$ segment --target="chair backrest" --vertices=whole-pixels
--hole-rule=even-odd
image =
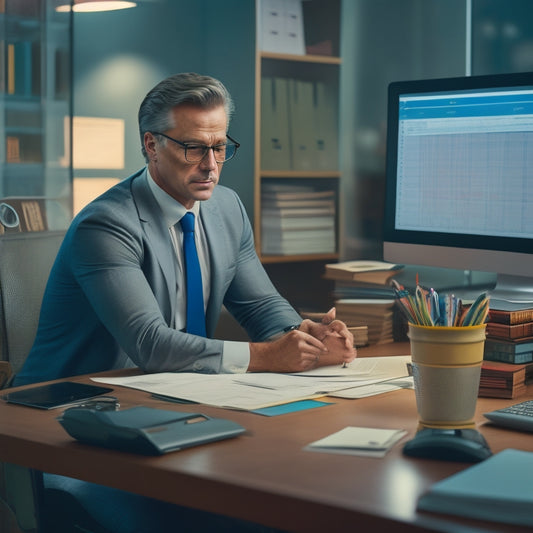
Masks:
[[[8,362],[14,374],[21,368],[31,348],[35,337],[43,294],[51,268],[65,234],[65,231],[43,231],[45,232],[7,233],[0,237],[0,360]]]

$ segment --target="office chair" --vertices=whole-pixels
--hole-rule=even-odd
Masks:
[[[32,346],[37,328],[42,299],[50,271],[64,236],[64,231],[23,231],[0,235],[0,389],[9,386],[11,379],[21,368]],[[11,531],[59,533],[59,531],[76,531],[74,524],[80,523],[90,525],[94,522],[78,501],[75,495],[69,493],[73,488],[68,479],[53,475],[46,487],[42,472],[8,463],[0,463],[0,499],[3,504],[1,518],[10,524]],[[96,533],[109,533],[96,527],[87,530]],[[72,479],[71,484],[80,483]]]
[[[22,231],[0,235],[0,389],[9,386],[11,379],[20,369],[29,353],[35,337],[43,295],[50,271],[66,231]],[[75,524],[92,526],[86,529],[95,533],[108,533],[105,529],[101,529],[77,500],[75,488],[79,481],[52,475],[46,485],[42,472],[8,463],[0,463],[0,499],[3,504],[0,516],[6,522],[10,522],[10,528],[28,533],[41,532],[77,531]]]
[[[0,236],[0,389],[9,386],[11,376],[21,368],[30,350],[36,331],[42,298],[51,267],[64,236],[65,231],[39,231],[6,233]],[[15,465],[0,463],[3,475],[0,497],[7,506],[2,507],[4,518],[8,517],[10,512],[14,513],[19,529],[26,531],[38,531],[38,500],[42,491],[42,479],[39,473]]]

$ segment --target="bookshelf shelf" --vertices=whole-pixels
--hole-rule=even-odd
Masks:
[[[260,51],[259,54],[262,59],[273,59],[281,61],[286,61],[310,63],[321,64],[341,65],[342,59],[339,57],[319,55],[306,55],[286,54],[274,52]]]
[[[313,254],[291,255],[262,255],[262,261],[264,264],[281,263],[293,263],[315,261],[333,261],[337,260],[339,256],[336,252],[332,254]]]
[[[262,178],[295,178],[312,179],[314,178],[337,179],[341,177],[341,171],[313,171],[275,170],[264,170],[260,172]]]

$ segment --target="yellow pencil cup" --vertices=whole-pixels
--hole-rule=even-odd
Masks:
[[[474,427],[474,417],[479,389],[481,366],[483,359],[486,324],[464,327],[437,327],[409,324],[408,335],[410,340],[415,391],[420,426],[436,428],[459,428]]]

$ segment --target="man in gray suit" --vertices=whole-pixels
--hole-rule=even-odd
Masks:
[[[218,184],[223,163],[234,156],[239,146],[227,133],[233,105],[230,95],[220,82],[210,77],[189,73],[175,75],[161,82],[147,94],[139,109],[139,127],[146,167],[118,184],[86,207],[71,223],[52,270],[44,297],[37,336],[29,357],[13,383],[17,385],[136,365],[146,372],[187,371],[218,373],[255,371],[296,372],[322,365],[340,364],[354,359],[353,338],[343,323],[335,319],[334,310],[327,313],[321,323],[304,320],[275,289],[256,255],[251,226],[243,205],[235,192]],[[195,234],[202,281],[205,336],[189,333],[187,327],[185,270],[182,246],[183,234],[179,221],[188,212],[195,214]],[[248,333],[251,342],[231,342],[212,339],[223,304]]]

